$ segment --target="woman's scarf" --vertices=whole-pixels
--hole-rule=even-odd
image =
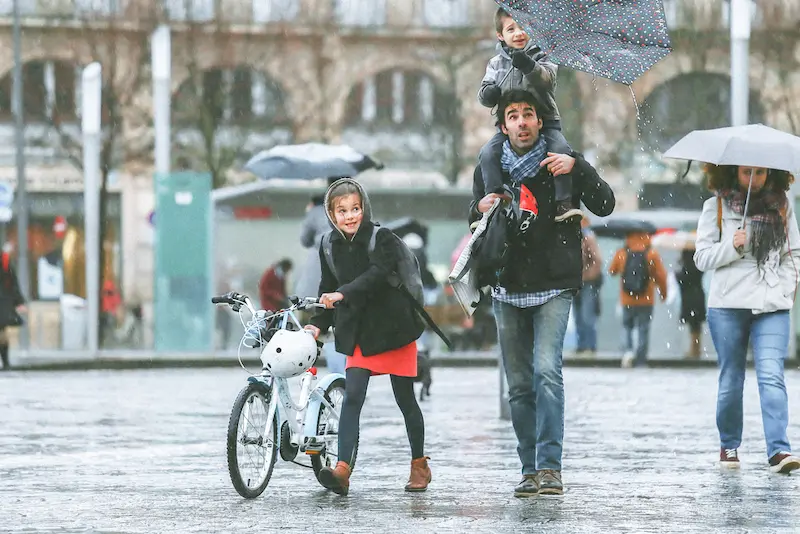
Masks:
[[[777,192],[763,189],[757,192],[751,192],[747,214],[751,219],[751,237],[750,241],[752,253],[755,257],[758,264],[763,264],[771,250],[780,250],[786,242],[785,221],[785,212],[788,202],[785,192]],[[735,213],[742,215],[746,198],[746,192],[739,190],[724,190],[719,193]]]

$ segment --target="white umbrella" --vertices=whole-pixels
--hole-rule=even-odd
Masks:
[[[317,143],[308,143],[296,145],[280,145],[256,154],[246,163],[244,168],[263,179],[282,178],[306,180],[339,176],[354,176],[363,171],[370,168],[384,168],[381,163],[347,145],[328,145]]]
[[[697,161],[719,165],[729,165],[758,167],[783,170],[793,173],[800,172],[800,137],[768,127],[762,124],[751,125],[692,131],[680,140],[662,155],[666,158]]]
[[[666,158],[705,162],[717,165],[731,165],[783,170],[792,173],[800,172],[800,137],[768,127],[762,124],[718,128],[709,130],[697,130],[689,133],[664,153]],[[742,228],[748,212],[753,176],[752,170],[743,212]]]

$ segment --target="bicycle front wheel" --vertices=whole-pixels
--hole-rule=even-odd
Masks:
[[[234,487],[241,496],[250,499],[257,497],[262,493],[270,481],[276,460],[277,446],[277,412],[273,418],[269,429],[267,423],[270,393],[252,384],[248,384],[239,394],[233,406],[228,426],[227,439],[227,457],[229,473]]]

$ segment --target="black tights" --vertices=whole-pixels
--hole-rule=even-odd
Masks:
[[[371,371],[360,368],[348,368],[346,372],[346,389],[343,405],[340,416],[339,433],[339,460],[352,465],[354,452],[359,434],[359,424],[360,416],[366,395]],[[419,458],[423,456],[424,440],[424,424],[423,417],[415,396],[412,378],[391,375],[391,382],[396,402],[404,416],[407,433],[411,448],[412,458]]]

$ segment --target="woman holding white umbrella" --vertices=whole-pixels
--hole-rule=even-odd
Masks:
[[[716,195],[705,202],[698,226],[694,261],[701,271],[714,270],[709,295],[707,320],[718,356],[719,378],[716,419],[720,438],[720,465],[726,467],[739,467],[738,449],[742,443],[743,421],[743,394],[748,342],[752,345],[769,466],[774,473],[785,473],[800,468],[800,458],[792,455],[787,432],[789,414],[788,399],[784,377],[784,361],[787,356],[791,331],[790,314],[800,273],[800,234],[792,205],[786,194],[794,178],[789,172],[758,167],[727,165],[707,165],[705,169],[709,187]]]

